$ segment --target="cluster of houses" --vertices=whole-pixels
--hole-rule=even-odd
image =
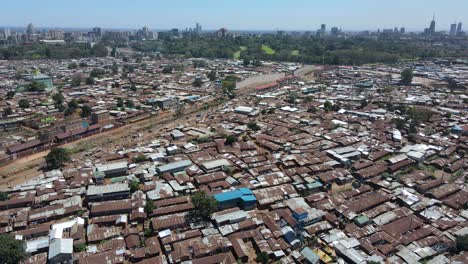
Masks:
[[[275,263],[467,263],[468,252],[456,252],[457,240],[468,235],[467,144],[468,127],[466,95],[446,86],[437,88],[443,80],[430,76],[421,76],[418,84],[404,86],[393,84],[392,69],[375,67],[327,67],[312,80],[299,80],[295,76],[282,79],[268,86],[259,86],[253,93],[230,100],[191,119],[165,126],[159,130],[143,132],[130,148],[117,145],[99,146],[78,154],[63,169],[46,172],[20,185],[5,189],[9,199],[0,202],[0,233],[8,233],[25,242],[30,257],[22,263],[254,263],[264,257]],[[198,210],[191,196],[200,190],[216,201],[216,210],[206,222],[195,222],[190,218],[192,210]],[[428,118],[413,126],[406,124],[399,126],[395,120],[408,118],[399,105],[431,113]],[[429,100],[417,104],[407,98],[428,96]]]
[[[186,60],[155,58],[91,58],[79,60],[69,60],[57,61],[51,60],[27,61],[0,61],[0,94],[7,99],[0,102],[0,128],[8,133],[0,134],[0,161],[6,161],[51,147],[55,144],[61,144],[136,122],[174,109],[179,105],[186,105],[190,109],[192,105],[203,105],[216,99],[216,94],[221,92],[219,85],[225,76],[234,75],[241,80],[257,75],[286,71],[292,65],[268,64],[259,68],[249,68],[236,61],[222,60]],[[42,91],[28,89],[32,83],[44,86]],[[211,81],[208,77],[213,70],[217,81]],[[91,113],[83,114],[82,107],[90,107]],[[194,85],[194,80],[201,80],[201,88]]]

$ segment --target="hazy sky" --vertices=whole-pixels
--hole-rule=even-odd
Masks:
[[[0,16],[0,26],[25,26],[30,22],[39,27],[89,27],[98,26],[106,28],[139,28],[145,25],[154,29],[161,29],[193,27],[195,22],[199,22],[205,29],[217,29],[224,26],[229,29],[298,30],[314,30],[319,28],[321,23],[327,24],[327,29],[333,26],[341,27],[345,30],[371,30],[404,26],[410,30],[421,30],[429,25],[433,12],[436,12],[437,30],[448,30],[451,22],[462,21],[468,26],[468,0],[280,0],[75,0],[2,0]]]

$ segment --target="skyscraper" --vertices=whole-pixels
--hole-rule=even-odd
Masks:
[[[102,29],[99,27],[94,27],[92,30],[92,31],[95,35],[97,37],[101,37],[102,35]]]
[[[433,35],[435,32],[436,25],[435,18],[435,13],[433,16],[433,19],[430,24],[429,30],[429,34]]]
[[[197,22],[194,30],[196,34],[200,34],[202,30],[202,29],[201,25]]]
[[[321,24],[321,29],[322,33],[325,33],[326,31],[326,24]]]
[[[459,22],[458,25],[456,32],[457,35],[461,35],[462,33],[462,22]]]
[[[7,39],[11,36],[11,32],[10,29],[6,28],[3,28],[2,33],[1,35],[0,33],[0,39],[8,40]]]
[[[32,23],[29,23],[27,27],[26,32],[29,36],[30,35],[34,34],[34,31],[35,33],[34,27]]]
[[[455,23],[453,24],[451,24],[450,29],[450,36],[455,36],[457,32],[457,24]]]
[[[331,33],[333,36],[337,36],[339,34],[339,30],[338,27],[332,27],[331,29]]]

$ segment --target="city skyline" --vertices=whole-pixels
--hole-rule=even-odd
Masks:
[[[267,1],[263,0],[252,2],[241,0],[234,3],[221,3],[211,0],[206,0],[191,2],[176,0],[169,3],[143,0],[136,7],[132,1],[122,0],[112,1],[112,8],[109,1],[103,1],[95,2],[86,0],[74,5],[67,2],[52,0],[38,2],[38,1],[19,0],[2,4],[6,11],[0,18],[0,27],[25,27],[28,23],[32,23],[39,28],[89,28],[97,26],[104,28],[138,29],[144,26],[160,30],[191,27],[197,22],[205,29],[210,30],[226,27],[231,30],[317,30],[321,24],[326,24],[328,29],[334,26],[340,27],[347,31],[368,30],[373,30],[398,27],[404,27],[409,31],[423,31],[431,20],[434,11],[436,15],[436,31],[450,31],[450,24],[468,21],[468,14],[463,11],[468,9],[468,2],[457,0],[442,2],[434,0],[425,1],[417,0],[409,2],[398,0],[388,3],[376,3],[370,0],[362,0],[350,2],[341,0],[313,3],[303,0],[294,0],[287,3],[277,1]],[[75,16],[70,16],[70,10],[74,10]]]

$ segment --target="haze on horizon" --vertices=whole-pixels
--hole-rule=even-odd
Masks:
[[[15,0],[2,3],[2,14],[0,18],[0,27],[10,27],[25,26],[31,22],[37,27],[78,28],[89,28],[97,26],[105,28],[139,28],[146,26],[152,29],[164,29],[193,27],[195,22],[199,22],[205,29],[217,29],[221,27],[225,27],[231,30],[316,30],[322,24],[326,24],[328,29],[335,26],[347,31],[352,30],[374,30],[386,28],[403,27],[410,31],[420,31],[428,26],[434,12],[436,13],[437,31],[448,30],[451,23],[460,22],[468,23],[468,1],[464,0],[396,0],[388,1],[364,0],[323,0],[319,1],[301,0],[241,0],[231,1],[209,0],[173,0],[169,1],[151,0],[85,0],[75,1],[53,0]]]

